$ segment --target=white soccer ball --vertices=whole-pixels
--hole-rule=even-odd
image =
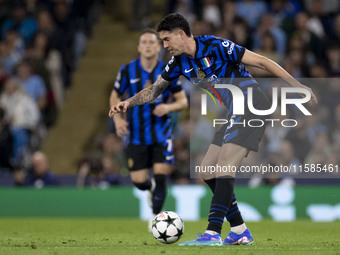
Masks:
[[[164,211],[155,216],[152,223],[152,233],[156,240],[157,240],[162,243],[167,244],[175,243],[176,242],[180,239],[184,232],[184,224],[181,218],[175,213],[171,211]]]

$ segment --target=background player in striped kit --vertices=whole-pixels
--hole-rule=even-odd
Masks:
[[[257,110],[269,109],[269,101],[243,64],[260,68],[269,71],[274,75],[285,80],[290,87],[304,88],[310,92],[312,102],[318,102],[311,89],[301,84],[277,64],[269,59],[254,53],[230,41],[212,36],[193,37],[188,23],[181,14],[169,14],[160,23],[157,29],[165,47],[174,56],[169,62],[161,76],[152,87],[143,91],[134,97],[122,102],[111,108],[110,116],[134,106],[143,104],[152,100],[164,91],[168,87],[172,80],[184,75],[187,79],[196,81],[205,79],[212,84],[219,79],[227,79],[228,84],[233,84],[241,89],[245,98],[247,98],[247,87],[253,87],[253,103]],[[179,244],[193,246],[202,245],[206,246],[238,244],[252,244],[254,239],[244,223],[238,208],[234,191],[235,172],[224,172],[211,176],[203,176],[214,194],[211,204],[209,216],[209,223],[205,233],[197,239]],[[239,166],[243,158],[248,154],[249,150],[257,151],[258,145],[263,135],[265,127],[257,128],[238,126],[225,127],[217,132],[203,160],[202,165],[211,166],[217,165],[222,166]],[[228,108],[227,119],[234,118],[237,123],[243,119],[265,117],[252,114],[246,106],[244,115],[233,115],[232,103],[233,99],[229,90],[216,90],[219,97]],[[230,223],[231,231],[222,243],[221,231],[225,216]]]
[[[118,114],[114,116],[114,120],[117,136],[127,136],[127,142],[126,153],[128,160],[128,166],[133,184],[140,190],[149,190],[149,202],[154,215],[158,214],[161,210],[165,200],[166,194],[166,177],[171,171],[171,165],[174,161],[172,138],[172,130],[170,120],[168,113],[178,111],[187,108],[188,103],[186,96],[179,83],[174,80],[165,92],[152,102],[130,109],[127,113],[126,118]],[[157,31],[150,29],[145,29],[140,36],[138,46],[139,58],[130,62],[129,64],[122,66],[119,72],[110,97],[110,105],[113,106],[119,102],[119,98],[126,92],[129,98],[135,95],[142,90],[151,86],[161,74],[165,64],[161,62],[158,57],[161,47],[160,40]],[[153,166],[153,178],[149,179],[149,168]],[[167,103],[172,95],[174,99],[173,103]],[[148,226],[150,230],[151,219]]]

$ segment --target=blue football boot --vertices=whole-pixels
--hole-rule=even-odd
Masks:
[[[247,229],[241,234],[239,234],[239,235],[233,232],[230,232],[224,240],[223,243],[223,245],[249,245],[253,244],[254,241],[252,236],[249,230]]]
[[[198,234],[199,238],[198,238],[195,240],[184,242],[179,244],[179,246],[219,246],[223,245],[222,241],[221,236],[220,234],[212,235],[205,233],[202,235],[203,234]]]

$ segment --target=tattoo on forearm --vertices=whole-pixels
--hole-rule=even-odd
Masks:
[[[144,89],[134,96],[126,100],[129,102],[129,107],[133,107],[138,105],[142,105],[156,99],[167,87],[171,83],[161,78],[159,78],[151,87]]]

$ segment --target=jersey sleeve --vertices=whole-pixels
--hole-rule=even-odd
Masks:
[[[121,67],[117,75],[116,80],[114,84],[114,88],[118,93],[120,95],[124,94],[128,86],[129,81],[128,78],[127,72],[127,68],[125,65]]]
[[[223,39],[220,40],[221,47],[223,50],[223,56],[225,60],[233,63],[238,65],[241,61],[246,49],[244,47],[240,46],[229,40]]]
[[[181,75],[181,70],[175,58],[176,57],[172,57],[170,61],[169,61],[165,67],[161,76],[164,80],[171,81],[172,81],[177,78]]]
[[[182,91],[182,81],[181,83],[180,79],[177,79],[173,81],[170,86],[170,92],[174,94],[178,92]]]

